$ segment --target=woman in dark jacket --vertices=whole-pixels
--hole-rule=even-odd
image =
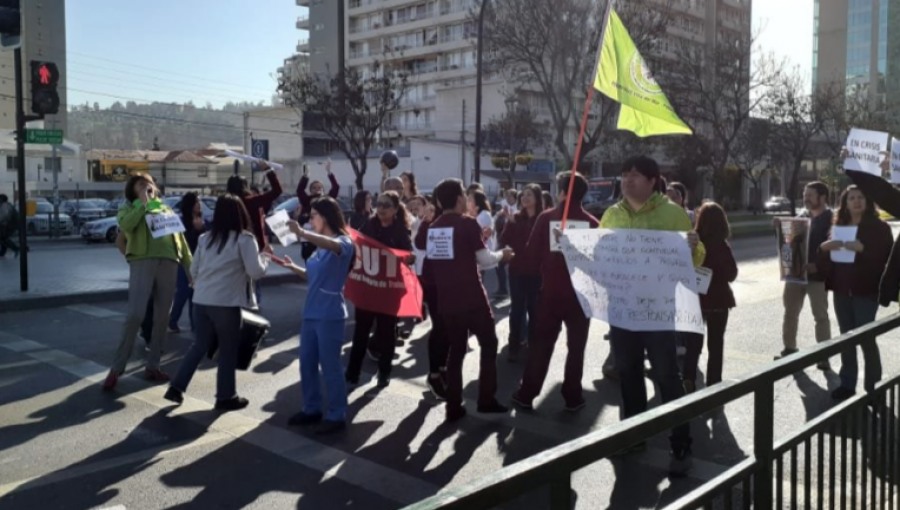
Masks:
[[[188,193],[183,196],[180,204],[181,220],[185,229],[184,236],[192,254],[196,253],[199,238],[204,230],[204,224],[201,205],[197,193]],[[184,306],[188,303],[191,328],[192,332],[194,328],[193,303],[193,291],[187,273],[183,268],[179,267],[177,286],[172,309],[170,313],[170,317],[168,329],[170,333],[180,333],[178,323],[182,315]]]
[[[717,203],[707,203],[697,212],[696,231],[701,241],[706,248],[706,256],[703,266],[713,272],[708,292],[700,295],[701,308],[707,327],[707,346],[709,351],[706,378],[707,387],[722,382],[724,338],[730,310],[736,306],[734,295],[730,285],[738,277],[738,268],[729,243],[730,228],[725,211]],[[686,335],[687,343],[687,351],[684,361],[684,385],[687,393],[695,392],[698,363],[703,346],[703,335]]]
[[[423,263],[420,280],[423,287],[424,300],[427,306],[431,324],[431,329],[428,339],[429,375],[426,380],[429,389],[437,400],[446,400],[447,394],[445,376],[449,347],[446,327],[443,321],[443,317],[439,312],[439,300],[431,262],[426,258]],[[424,253],[427,249],[428,227],[443,213],[432,196],[426,205],[426,212],[417,232],[415,240],[415,248]]]
[[[356,324],[350,358],[345,376],[347,382],[353,385],[358,384],[363,360],[365,356],[373,326],[375,327],[374,345],[376,350],[380,355],[378,363],[378,387],[388,386],[397,340],[397,331],[398,317],[373,312],[356,307]],[[378,196],[376,216],[366,223],[361,230],[362,234],[381,243],[390,248],[412,252],[409,215],[396,192],[388,191]],[[414,256],[410,255],[409,263],[414,260]]]
[[[874,205],[857,186],[851,185],[841,196],[840,207],[835,219],[835,227],[857,227],[856,238],[852,241],[835,240],[836,232],[832,231],[832,239],[822,244],[817,265],[825,276],[826,288],[834,293],[834,307],[842,335],[874,321],[877,315],[879,288],[883,272],[892,251],[893,243],[891,228],[879,218]],[[842,363],[840,372],[841,386],[832,392],[832,397],[838,401],[854,396],[858,374],[857,351],[853,348],[841,353]],[[865,389],[871,393],[881,376],[881,362],[877,343],[872,340],[861,344],[866,366],[865,377]],[[831,256],[837,252],[847,250],[855,253],[853,263],[835,262]]]
[[[361,231],[363,227],[372,215],[372,195],[369,191],[361,190],[354,197],[353,206],[354,210],[350,215],[348,221],[349,226],[354,230]]]
[[[310,222],[311,206],[312,202],[324,196],[324,184],[317,179],[310,184],[308,167],[304,164],[303,171],[303,175],[296,190],[299,203],[299,214],[296,221],[304,228],[308,230],[311,228]],[[330,159],[325,163],[325,167],[331,186],[328,195],[334,199],[338,198],[340,190],[340,185],[331,170],[331,162]],[[306,241],[301,241],[301,255],[304,261],[308,260],[316,249],[315,245]],[[310,191],[307,194],[307,185]]]
[[[541,286],[541,278],[540,269],[531,264],[524,258],[516,257],[509,264],[509,272],[511,295],[510,328],[508,360],[512,362],[517,361],[522,346],[526,345],[533,336],[533,328],[537,311],[537,301]],[[500,245],[512,248],[515,253],[527,253],[526,248],[537,218],[543,211],[542,188],[536,184],[528,184],[521,193],[521,210],[509,219],[500,237]]]

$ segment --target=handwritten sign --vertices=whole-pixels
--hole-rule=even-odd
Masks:
[[[562,222],[560,221],[552,221],[549,223],[550,247],[550,252],[561,252],[560,246],[554,231],[561,228]],[[566,227],[566,231],[573,229],[586,229],[590,228],[590,224],[586,221],[568,221]]]
[[[887,133],[852,128],[846,144],[849,155],[844,163],[844,169],[861,171],[880,176],[882,172],[880,166],[883,157],[882,153],[886,151],[889,137]]]
[[[834,241],[851,242],[857,240],[858,226],[833,226],[831,236]],[[844,248],[830,252],[831,260],[836,263],[851,264],[855,262],[856,252]]]
[[[290,218],[286,210],[282,210],[265,219],[266,223],[279,240],[280,243],[284,246],[289,246],[298,242],[299,240],[296,234],[292,233],[288,225]]]
[[[561,239],[561,250],[566,260],[573,286],[586,316],[601,320],[613,326],[633,331],[675,331],[704,333],[704,326],[697,288],[697,274],[694,269],[690,249],[683,234],[675,232],[635,230],[586,229],[567,231]]]
[[[172,211],[155,214],[146,214],[145,219],[151,234],[154,239],[158,239],[170,235],[185,232],[185,229],[179,217]]]
[[[712,278],[713,272],[711,269],[703,267],[696,267],[695,270],[697,278],[697,288],[698,294],[705,295],[708,293]]]
[[[426,255],[428,259],[435,260],[454,260],[454,250],[453,248],[454,228],[432,228],[428,230],[426,248]]]
[[[779,255],[781,281],[791,283],[808,284],[808,279],[807,267],[808,261],[810,219],[806,218],[794,218],[792,219],[780,219],[776,224],[777,247]]]
[[[896,184],[900,183],[900,139],[896,138],[892,138],[892,142],[890,156],[891,182]]]

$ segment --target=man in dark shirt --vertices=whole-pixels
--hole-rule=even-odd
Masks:
[[[817,268],[815,262],[819,254],[821,244],[827,241],[833,221],[833,211],[828,207],[829,191],[827,186],[820,182],[814,182],[807,185],[804,191],[803,201],[807,211],[802,217],[810,217],[810,229],[807,266],[808,284],[785,283],[783,295],[784,312],[783,327],[783,338],[784,350],[774,358],[779,359],[785,356],[798,352],[797,337],[799,316],[808,295],[815,323],[815,333],[817,342],[823,342],[831,339],[831,328],[828,310],[828,299],[824,281]],[[818,363],[818,368],[822,370],[831,369],[828,360]]]
[[[475,219],[463,215],[468,207],[463,183],[456,179],[448,179],[441,182],[434,191],[434,195],[444,213],[429,226],[426,255],[433,271],[435,287],[440,298],[439,312],[444,320],[449,346],[446,375],[447,395],[446,421],[455,421],[464,417],[467,412],[462,404],[462,369],[470,332],[476,336],[481,350],[479,381],[478,413],[503,413],[508,410],[495,399],[497,384],[496,361],[498,345],[493,315],[481,277],[480,266],[488,266],[512,259],[512,250],[507,249],[502,252],[489,252],[484,243],[482,229]]]

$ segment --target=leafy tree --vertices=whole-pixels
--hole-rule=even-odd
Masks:
[[[507,162],[498,166],[507,179],[511,187],[514,183],[518,160],[524,161],[524,156],[546,141],[546,132],[543,125],[537,122],[534,112],[526,108],[519,107],[505,114],[499,118],[492,119],[482,132],[483,144],[486,149],[495,152],[499,159]]]

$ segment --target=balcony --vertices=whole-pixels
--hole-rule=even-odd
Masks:
[[[304,39],[299,41],[297,46],[296,49],[298,53],[309,53],[310,49],[309,41],[308,39]]]
[[[296,23],[296,28],[302,30],[309,30],[310,26],[310,21],[309,16],[299,16]]]

